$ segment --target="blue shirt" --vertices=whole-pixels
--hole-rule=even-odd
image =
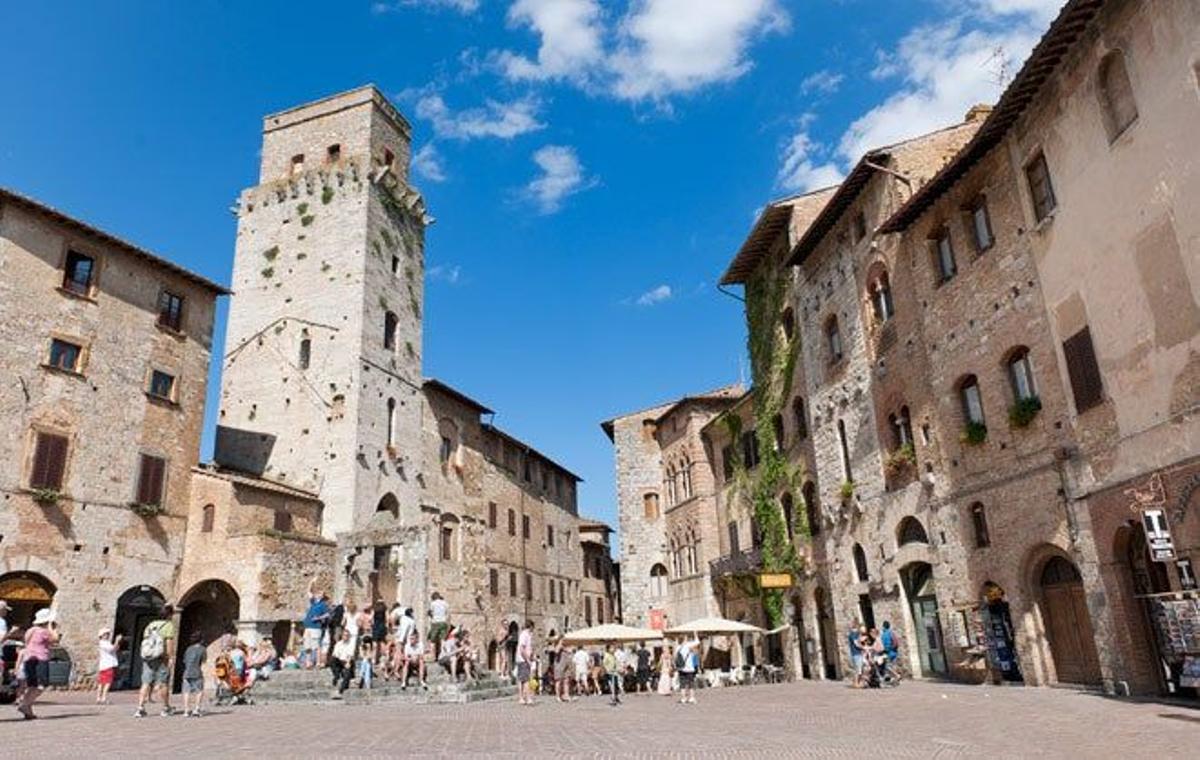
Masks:
[[[327,616],[329,611],[327,602],[321,598],[317,598],[312,601],[304,619],[304,627],[310,629],[318,629],[322,627],[323,623],[323,618]]]
[[[853,630],[848,632],[848,636],[849,650],[852,657],[859,654],[861,650],[858,644],[859,635],[857,631]]]
[[[896,645],[894,632],[890,629],[885,629],[881,635],[881,643],[885,651],[890,654],[896,651]]]

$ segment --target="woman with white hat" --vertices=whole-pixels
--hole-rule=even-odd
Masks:
[[[21,661],[20,666],[25,677],[25,687],[18,704],[17,708],[26,720],[35,718],[32,707],[48,683],[50,647],[58,642],[59,636],[53,612],[48,608],[42,608],[36,612],[33,623],[25,635],[25,645],[21,653]]]

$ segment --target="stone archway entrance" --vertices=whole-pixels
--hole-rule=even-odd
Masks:
[[[181,651],[196,631],[200,632],[204,644],[210,644],[226,633],[234,633],[240,609],[240,600],[236,591],[227,583],[221,580],[211,579],[196,584],[181,598],[178,646]],[[176,689],[181,685],[183,668],[182,657],[176,656],[174,680]]]
[[[939,615],[935,581],[932,566],[924,562],[915,562],[901,569],[900,573],[913,622],[913,631],[917,644],[921,670],[926,675],[943,676],[948,670]]]
[[[154,587],[142,585],[129,588],[119,597],[113,629],[113,636],[121,635],[123,639],[118,655],[119,663],[114,685],[115,689],[129,689],[138,688],[141,684],[141,639],[145,626],[160,615],[165,600],[162,594]]]
[[[0,599],[6,602],[10,609],[6,619],[10,629],[18,626],[26,630],[32,622],[37,610],[50,606],[57,590],[54,584],[40,574],[24,571],[20,571],[0,575]]]
[[[1039,576],[1042,604],[1042,613],[1058,680],[1065,683],[1093,685],[1101,683],[1101,674],[1090,616],[1086,605],[1085,594],[1081,576],[1075,565],[1062,556],[1053,556],[1045,563]]]

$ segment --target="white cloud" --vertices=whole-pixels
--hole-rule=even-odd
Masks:
[[[1046,24],[1058,14],[1066,0],[973,0],[985,14],[996,16],[1024,15],[1039,23]]]
[[[873,76],[883,79],[901,77],[900,89],[853,122],[840,140],[837,152],[847,162],[857,161],[866,151],[931,131],[960,121],[971,106],[983,102],[993,102],[1002,91],[1005,77],[1011,77],[1032,48],[1043,30],[1033,16],[1011,19],[996,30],[978,29],[964,31],[962,19],[916,28],[902,39],[895,52],[882,56]]]
[[[733,81],[752,67],[746,53],[752,39],[761,34],[787,29],[790,19],[775,0],[638,0],[619,23],[617,48],[610,57],[610,66],[617,77],[612,90],[619,97],[631,100],[659,99],[674,93],[687,93],[708,84]]]
[[[465,140],[488,137],[507,139],[545,128],[537,118],[538,104],[536,100],[528,98],[507,102],[487,100],[484,107],[468,109],[455,113],[450,110],[441,96],[437,94],[429,94],[420,98],[416,105],[417,116],[431,122],[437,137]]]
[[[427,273],[428,278],[433,281],[440,281],[452,285],[456,285],[460,282],[461,276],[461,266],[457,265],[438,265],[429,269]]]
[[[782,149],[782,164],[776,179],[777,186],[790,192],[806,192],[840,183],[843,177],[843,171],[833,162],[820,160],[827,152],[824,146],[812,140],[808,132],[808,127],[812,120],[811,115],[806,115],[801,121],[798,131]]]
[[[636,299],[636,304],[642,306],[652,306],[668,300],[672,298],[673,294],[672,288],[668,285],[662,284],[644,293]]]
[[[505,50],[495,54],[495,60],[505,76],[512,80],[532,80],[571,79],[581,83],[589,76],[592,69],[603,62],[604,54],[602,41],[603,29],[599,4],[594,0],[516,0],[508,11],[507,17],[510,24],[516,26],[528,26],[540,36],[541,42],[535,60]]]
[[[566,198],[595,184],[594,180],[588,179],[573,147],[548,144],[536,151],[532,158],[542,172],[525,187],[525,193],[538,207],[541,214],[551,214],[557,212]]]
[[[442,157],[433,143],[427,143],[414,153],[411,160],[412,168],[425,179],[437,183],[444,182],[447,178]]]
[[[393,2],[374,2],[371,6],[372,12],[379,14],[397,11],[407,7],[419,7],[431,9],[448,8],[456,10],[464,14],[471,14],[479,9],[482,0],[393,0]]]
[[[806,94],[814,92],[828,95],[837,92],[845,77],[843,74],[826,69],[814,73],[803,80],[801,84],[801,93]]]

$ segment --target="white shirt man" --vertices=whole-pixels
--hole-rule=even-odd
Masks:
[[[415,620],[411,614],[411,609],[406,609],[399,619],[397,625],[397,636],[396,640],[404,642],[406,647],[411,633],[415,630],[416,624]]]
[[[431,622],[435,624],[448,622],[448,604],[443,598],[437,598],[432,601],[430,605],[430,610]]]

